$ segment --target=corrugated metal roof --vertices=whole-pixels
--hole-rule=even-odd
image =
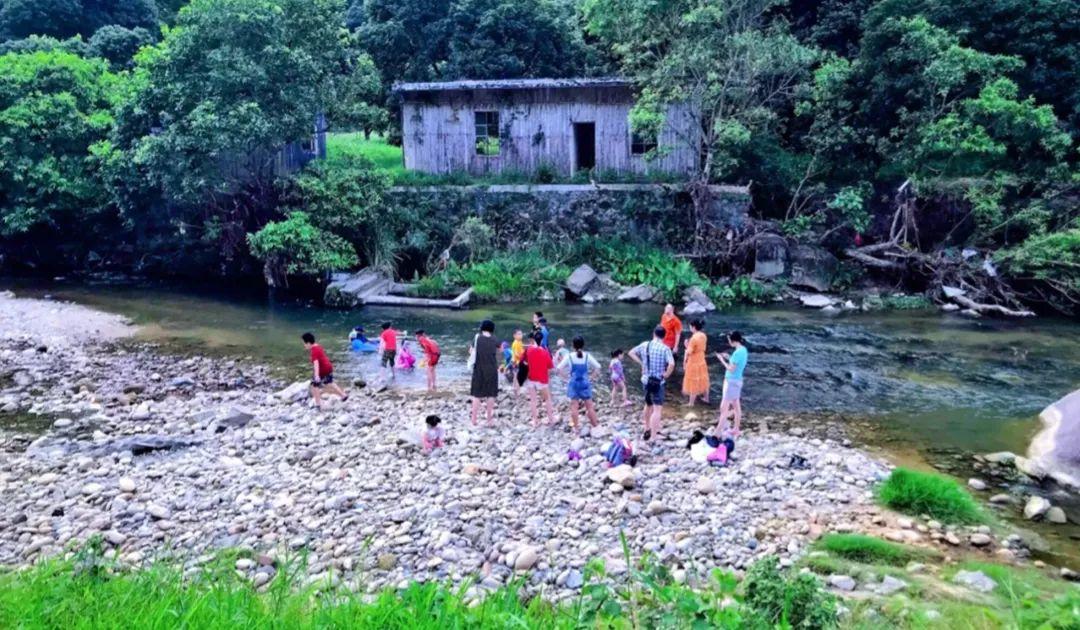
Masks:
[[[392,88],[394,92],[460,91],[469,90],[547,89],[605,87],[630,87],[630,82],[622,78],[608,77],[598,78],[550,78],[528,79],[484,80],[465,80],[442,82],[430,82],[396,83]]]

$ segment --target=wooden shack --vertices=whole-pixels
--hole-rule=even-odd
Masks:
[[[688,105],[673,105],[667,114],[665,125],[657,137],[646,137],[632,132],[628,117],[635,100],[629,82],[615,78],[571,79],[466,80],[449,82],[399,83],[393,88],[402,100],[402,137],[405,169],[442,174],[462,172],[478,175],[509,172],[534,173],[543,168],[563,176],[589,170],[601,173],[635,173],[658,172],[684,174],[693,171],[697,165],[695,122]]]

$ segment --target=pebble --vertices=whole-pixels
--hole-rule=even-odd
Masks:
[[[762,555],[775,554],[789,567],[821,533],[844,527],[849,531],[870,531],[871,486],[889,472],[884,462],[838,439],[821,439],[813,433],[747,432],[727,468],[713,468],[691,461],[683,447],[691,427],[674,418],[669,438],[652,443],[634,467],[605,468],[603,453],[623,410],[599,409],[602,425],[581,434],[581,461],[566,461],[572,436],[553,428],[532,429],[511,419],[512,391],[501,393],[497,429],[470,427],[466,392],[452,382],[438,398],[366,387],[343,405],[332,398],[323,414],[308,406],[306,382],[276,383],[265,368],[227,359],[161,356],[148,347],[126,346],[120,351],[79,345],[26,359],[10,354],[16,370],[57,374],[55,380],[34,380],[43,390],[32,404],[54,418],[75,418],[95,436],[46,433],[26,449],[0,455],[0,565],[21,565],[100,533],[122,562],[136,564],[159,555],[167,543],[179,557],[210,558],[219,547],[245,550],[235,567],[259,589],[275,576],[273,554],[305,551],[311,576],[339,576],[343,583],[379,588],[416,580],[479,580],[477,594],[507,583],[514,571],[522,571],[529,595],[542,588],[558,600],[576,594],[584,585],[584,565],[600,557],[613,577],[627,572],[619,537],[624,535],[633,557],[650,550],[671,566],[674,579],[694,583],[694,566],[747,567]],[[436,407],[447,431],[446,445],[427,455],[397,443],[397,435],[417,428]],[[237,408],[251,413],[250,423],[217,433],[209,428]],[[797,471],[786,466],[792,452],[804,453],[812,469]],[[0,355],[8,362],[9,340],[0,337]]]
[[[1029,520],[1035,520],[1041,518],[1050,510],[1051,504],[1047,499],[1037,496],[1031,496],[1026,503],[1023,512],[1025,518]]]
[[[968,487],[974,490],[979,491],[983,491],[987,489],[987,484],[983,480],[975,478],[968,479]]]
[[[852,577],[847,575],[833,574],[828,577],[828,584],[834,588],[839,590],[848,592],[853,591],[856,587],[856,582]]]
[[[965,586],[981,593],[988,593],[994,590],[997,584],[994,580],[980,571],[966,571],[962,570],[957,573],[953,579],[955,583]]]
[[[975,533],[970,536],[970,541],[972,545],[978,547],[982,547],[990,545],[992,541],[991,537],[989,535],[981,533]]]
[[[1068,522],[1066,514],[1062,508],[1057,506],[1052,506],[1046,511],[1045,516],[1046,521],[1055,524],[1064,524]]]

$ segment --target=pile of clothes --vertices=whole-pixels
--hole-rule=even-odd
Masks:
[[[706,463],[712,466],[725,466],[729,460],[735,448],[734,438],[726,432],[721,438],[713,435],[705,435],[701,430],[695,430],[692,436],[688,441],[686,447],[690,452],[691,457],[695,462]]]

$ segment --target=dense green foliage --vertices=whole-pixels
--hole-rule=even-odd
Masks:
[[[753,183],[754,211],[799,241],[822,245],[848,260],[839,288],[873,280],[903,281],[920,293],[945,281],[1007,286],[998,292],[1072,312],[1080,302],[1075,233],[1080,215],[1080,0],[871,0],[803,2],[780,0],[218,0],[3,0],[0,4],[0,54],[20,78],[2,80],[0,237],[12,260],[32,268],[74,268],[88,258],[124,269],[230,273],[256,271],[247,238],[274,221],[276,230],[299,210],[320,230],[318,214],[283,196],[300,162],[279,152],[304,142],[322,113],[334,131],[359,131],[366,140],[345,150],[372,158],[399,184],[544,183],[563,181],[549,168],[482,178],[405,172],[392,149],[370,137],[393,138],[400,114],[388,88],[397,81],[623,74],[633,82],[639,96],[630,121],[637,132],[656,133],[672,103],[695,102],[704,160],[687,187],[696,211],[680,240],[641,238],[642,259],[612,266],[627,279],[650,277],[669,294],[691,285],[711,286],[716,299],[767,299],[769,291],[746,280],[719,283],[699,273],[746,273],[753,257],[707,225],[708,182]],[[333,231],[356,250],[359,265],[373,259],[406,275],[423,270],[466,218],[433,208],[389,220],[351,232]],[[900,253],[927,254],[910,265],[870,266],[845,251],[855,243],[879,244],[893,241]],[[967,247],[998,262],[1000,278],[971,267],[934,267]],[[580,173],[574,181],[654,181],[668,176]],[[693,252],[696,266],[661,259],[668,251]],[[517,251],[503,235],[496,234],[496,250]],[[64,224],[75,212],[83,223],[78,231]],[[47,255],[56,242],[68,256]]]
[[[103,61],[83,58],[62,50],[0,55],[0,237],[26,234],[36,229],[51,228],[77,241],[79,230],[93,229],[94,214],[105,202],[98,174],[113,119],[113,106],[117,96],[117,78]]]
[[[880,503],[898,511],[916,516],[927,515],[944,523],[975,523],[984,521],[985,517],[973,498],[952,479],[937,474],[920,472],[903,468],[897,468],[877,487],[877,497]]]
[[[164,562],[137,571],[118,570],[93,550],[82,550],[71,561],[50,560],[28,571],[0,572],[0,626],[7,628],[303,628],[544,628],[709,627],[714,628],[769,627],[784,618],[792,627],[823,628],[837,625],[833,599],[811,575],[791,576],[777,569],[775,558],[763,561],[750,570],[743,595],[734,576],[717,570],[696,589],[675,581],[667,567],[648,559],[633,564],[624,576],[608,576],[601,561],[589,563],[580,597],[558,605],[522,595],[520,580],[476,600],[466,588],[434,583],[413,583],[403,589],[386,589],[370,597],[355,591],[318,584],[302,586],[301,564],[279,565],[277,575],[262,594],[258,592],[232,568],[236,554],[226,553],[194,573],[185,575],[178,567]]]
[[[34,35],[54,36],[61,39],[77,35],[89,36],[105,25],[116,25],[128,28],[155,28],[158,20],[157,8],[152,0],[4,0],[0,5],[0,36],[10,39],[18,39]]]

